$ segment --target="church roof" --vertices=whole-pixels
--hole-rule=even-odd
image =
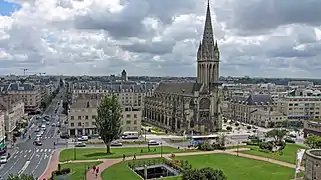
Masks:
[[[192,94],[196,91],[200,91],[202,84],[198,83],[189,82],[185,82],[183,83],[160,83],[156,89],[154,90],[157,92],[177,93],[186,94]]]
[[[260,104],[266,105],[271,104],[273,103],[273,99],[272,99],[271,95],[267,94],[252,94],[248,96],[236,96],[232,97],[232,100],[235,102],[247,103],[247,105],[262,105]]]

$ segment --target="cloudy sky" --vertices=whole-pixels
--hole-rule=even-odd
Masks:
[[[206,0],[10,0],[6,1],[0,0],[0,74],[23,74],[23,69],[28,69],[29,73],[35,73],[46,72],[50,74],[83,75],[108,75],[112,73],[120,73],[122,69],[126,69],[129,75],[170,76],[196,76],[196,52],[198,44],[202,36],[206,6]],[[312,77],[319,78],[321,74],[321,10],[321,0],[211,0],[211,8],[215,37],[218,41],[221,53],[221,75],[226,76],[292,77]]]

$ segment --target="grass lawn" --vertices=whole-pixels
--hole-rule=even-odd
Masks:
[[[147,147],[142,147],[120,148],[112,148],[111,150],[112,154],[108,155],[106,155],[106,148],[76,148],[76,160],[86,160],[95,159],[116,158],[121,158],[125,153],[126,157],[131,156],[132,156],[135,152],[137,156],[141,155],[152,154],[160,154],[161,152],[161,147],[157,146],[159,147],[152,147],[149,149],[153,150],[149,153]],[[71,149],[66,149],[60,152],[60,154],[59,161],[62,162],[70,160],[74,160],[74,148],[69,148]],[[186,152],[181,149],[173,148],[171,147],[163,146],[162,149],[163,154],[175,153],[184,152]],[[142,154],[141,150],[143,150]]]
[[[289,168],[261,161],[225,154],[214,154],[210,155],[205,155],[191,156],[177,157],[177,159],[182,160],[187,160],[191,164],[193,168],[198,168],[211,167],[221,169],[223,170],[229,180],[268,180],[287,180],[291,179],[294,175],[294,169]],[[138,180],[141,178],[127,167],[127,163],[122,162],[108,168],[104,170],[102,175],[103,179],[114,180],[122,179],[131,180]],[[171,177],[163,179],[170,180],[180,180],[180,177]]]
[[[208,167],[217,168],[223,170],[229,180],[272,180],[287,180],[291,179],[294,175],[294,169],[289,168],[266,162],[250,159],[243,157],[237,157],[232,155],[224,154],[215,154],[211,155],[205,155],[193,156],[177,157],[177,159],[181,160],[187,160],[191,164],[193,168],[201,168]]]
[[[101,162],[89,162],[87,163],[74,163],[62,164],[61,166],[62,170],[64,168],[69,168],[71,169],[71,173],[69,175],[69,180],[83,180],[85,176],[85,169],[89,167],[90,167],[91,170],[93,166],[96,165],[103,163]]]
[[[254,155],[264,157],[278,160],[290,163],[295,164],[296,158],[296,153],[298,149],[306,149],[306,147],[295,144],[291,144],[287,143],[285,148],[282,152],[282,154],[278,152],[272,153],[268,153],[260,151],[258,146],[248,146],[254,150],[242,151],[241,153]]]

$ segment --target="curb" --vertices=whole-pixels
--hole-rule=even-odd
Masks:
[[[56,154],[57,149],[53,151],[53,154],[52,152],[50,156],[46,167],[42,174],[39,176],[38,180],[42,180],[41,179],[46,173],[49,168],[52,157],[55,152]]]

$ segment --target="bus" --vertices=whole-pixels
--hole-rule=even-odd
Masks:
[[[219,139],[219,135],[206,135],[204,136],[192,136],[191,138],[191,142],[190,140],[191,145],[195,146],[199,146],[198,145],[203,143],[207,141],[208,142],[211,144],[216,143],[217,143]]]
[[[135,131],[126,131],[123,133],[122,134],[121,138],[124,139],[138,139],[139,137],[139,133]]]

